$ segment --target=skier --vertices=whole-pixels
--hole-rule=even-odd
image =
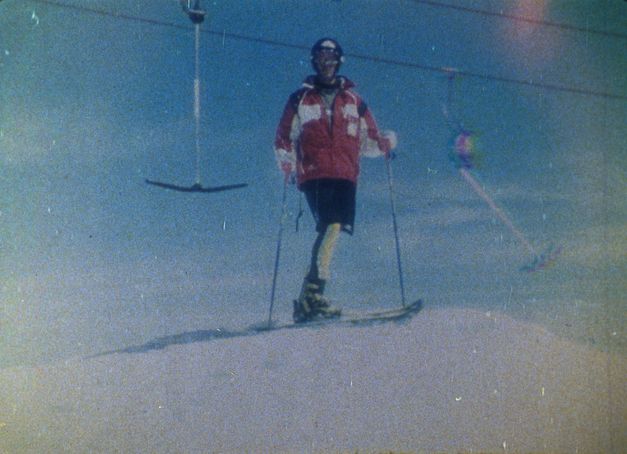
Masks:
[[[355,83],[337,73],[344,59],[342,48],[336,40],[329,38],[322,38],[313,45],[310,56],[315,75],[307,76],[301,88],[289,97],[278,126],[274,146],[275,153],[280,170],[285,174],[286,182],[295,172],[299,190],[303,192],[316,223],[317,236],[312,248],[310,265],[304,278],[299,298],[294,301],[293,318],[297,324],[317,318],[338,317],[342,311],[334,306],[323,296],[326,283],[330,276],[330,265],[334,249],[342,231],[352,235],[355,215],[356,193],[360,155],[371,157],[383,156],[388,159],[397,142],[395,133],[391,131],[379,132],[373,116],[364,101],[353,89]]]

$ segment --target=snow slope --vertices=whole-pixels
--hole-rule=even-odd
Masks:
[[[329,327],[269,332],[259,335],[173,345],[140,353],[115,353],[92,358],[77,358],[41,367],[17,367],[0,370],[0,453],[74,452],[357,452],[391,451],[430,452],[616,452],[627,445],[625,408],[627,364],[624,356],[612,355],[558,338],[539,326],[527,325],[500,314],[460,309],[426,309],[405,325],[388,324],[369,327]]]

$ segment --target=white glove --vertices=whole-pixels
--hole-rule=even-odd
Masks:
[[[382,137],[388,141],[390,145],[390,150],[394,149],[396,148],[398,143],[397,136],[395,132],[391,130],[386,130],[382,132]]]

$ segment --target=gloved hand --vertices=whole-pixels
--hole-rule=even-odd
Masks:
[[[285,183],[292,179],[296,169],[296,157],[294,152],[290,152],[283,148],[275,148],[275,154],[276,160],[279,170],[283,173],[285,178]]]
[[[293,182],[294,180],[294,176],[295,172],[293,163],[289,161],[284,161],[280,163],[281,172],[282,171],[284,175],[284,181],[287,182]]]
[[[386,159],[393,159],[397,156],[391,151],[396,148],[398,143],[397,136],[395,132],[391,130],[384,130],[381,135],[383,139],[388,143],[384,150],[384,154]]]

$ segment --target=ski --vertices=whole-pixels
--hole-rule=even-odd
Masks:
[[[364,326],[389,322],[395,322],[399,323],[407,321],[422,309],[423,305],[423,301],[419,299],[410,304],[399,308],[368,311],[342,311],[341,316],[326,318],[316,318],[309,321],[297,323],[293,322],[287,323],[278,323],[259,325],[250,328],[258,332],[285,329],[292,329],[312,327],[317,327],[325,325],[364,325]]]
[[[361,321],[376,320],[396,320],[405,318],[414,314],[421,310],[423,304],[421,298],[408,305],[403,307],[391,309],[363,312],[357,311],[349,311],[343,312],[340,318],[343,318],[347,321],[357,323]]]
[[[379,310],[363,312],[347,312],[338,317],[325,319],[318,319],[302,323],[271,323],[256,324],[240,330],[216,329],[197,330],[156,338],[142,345],[135,345],[117,350],[102,352],[86,358],[92,358],[119,353],[144,353],[156,350],[160,350],[172,345],[181,345],[199,342],[207,342],[217,340],[248,337],[279,330],[286,329],[312,328],[337,325],[360,326],[366,326],[390,322],[405,323],[421,310],[423,306],[422,300],[418,300],[408,305],[395,309]]]

